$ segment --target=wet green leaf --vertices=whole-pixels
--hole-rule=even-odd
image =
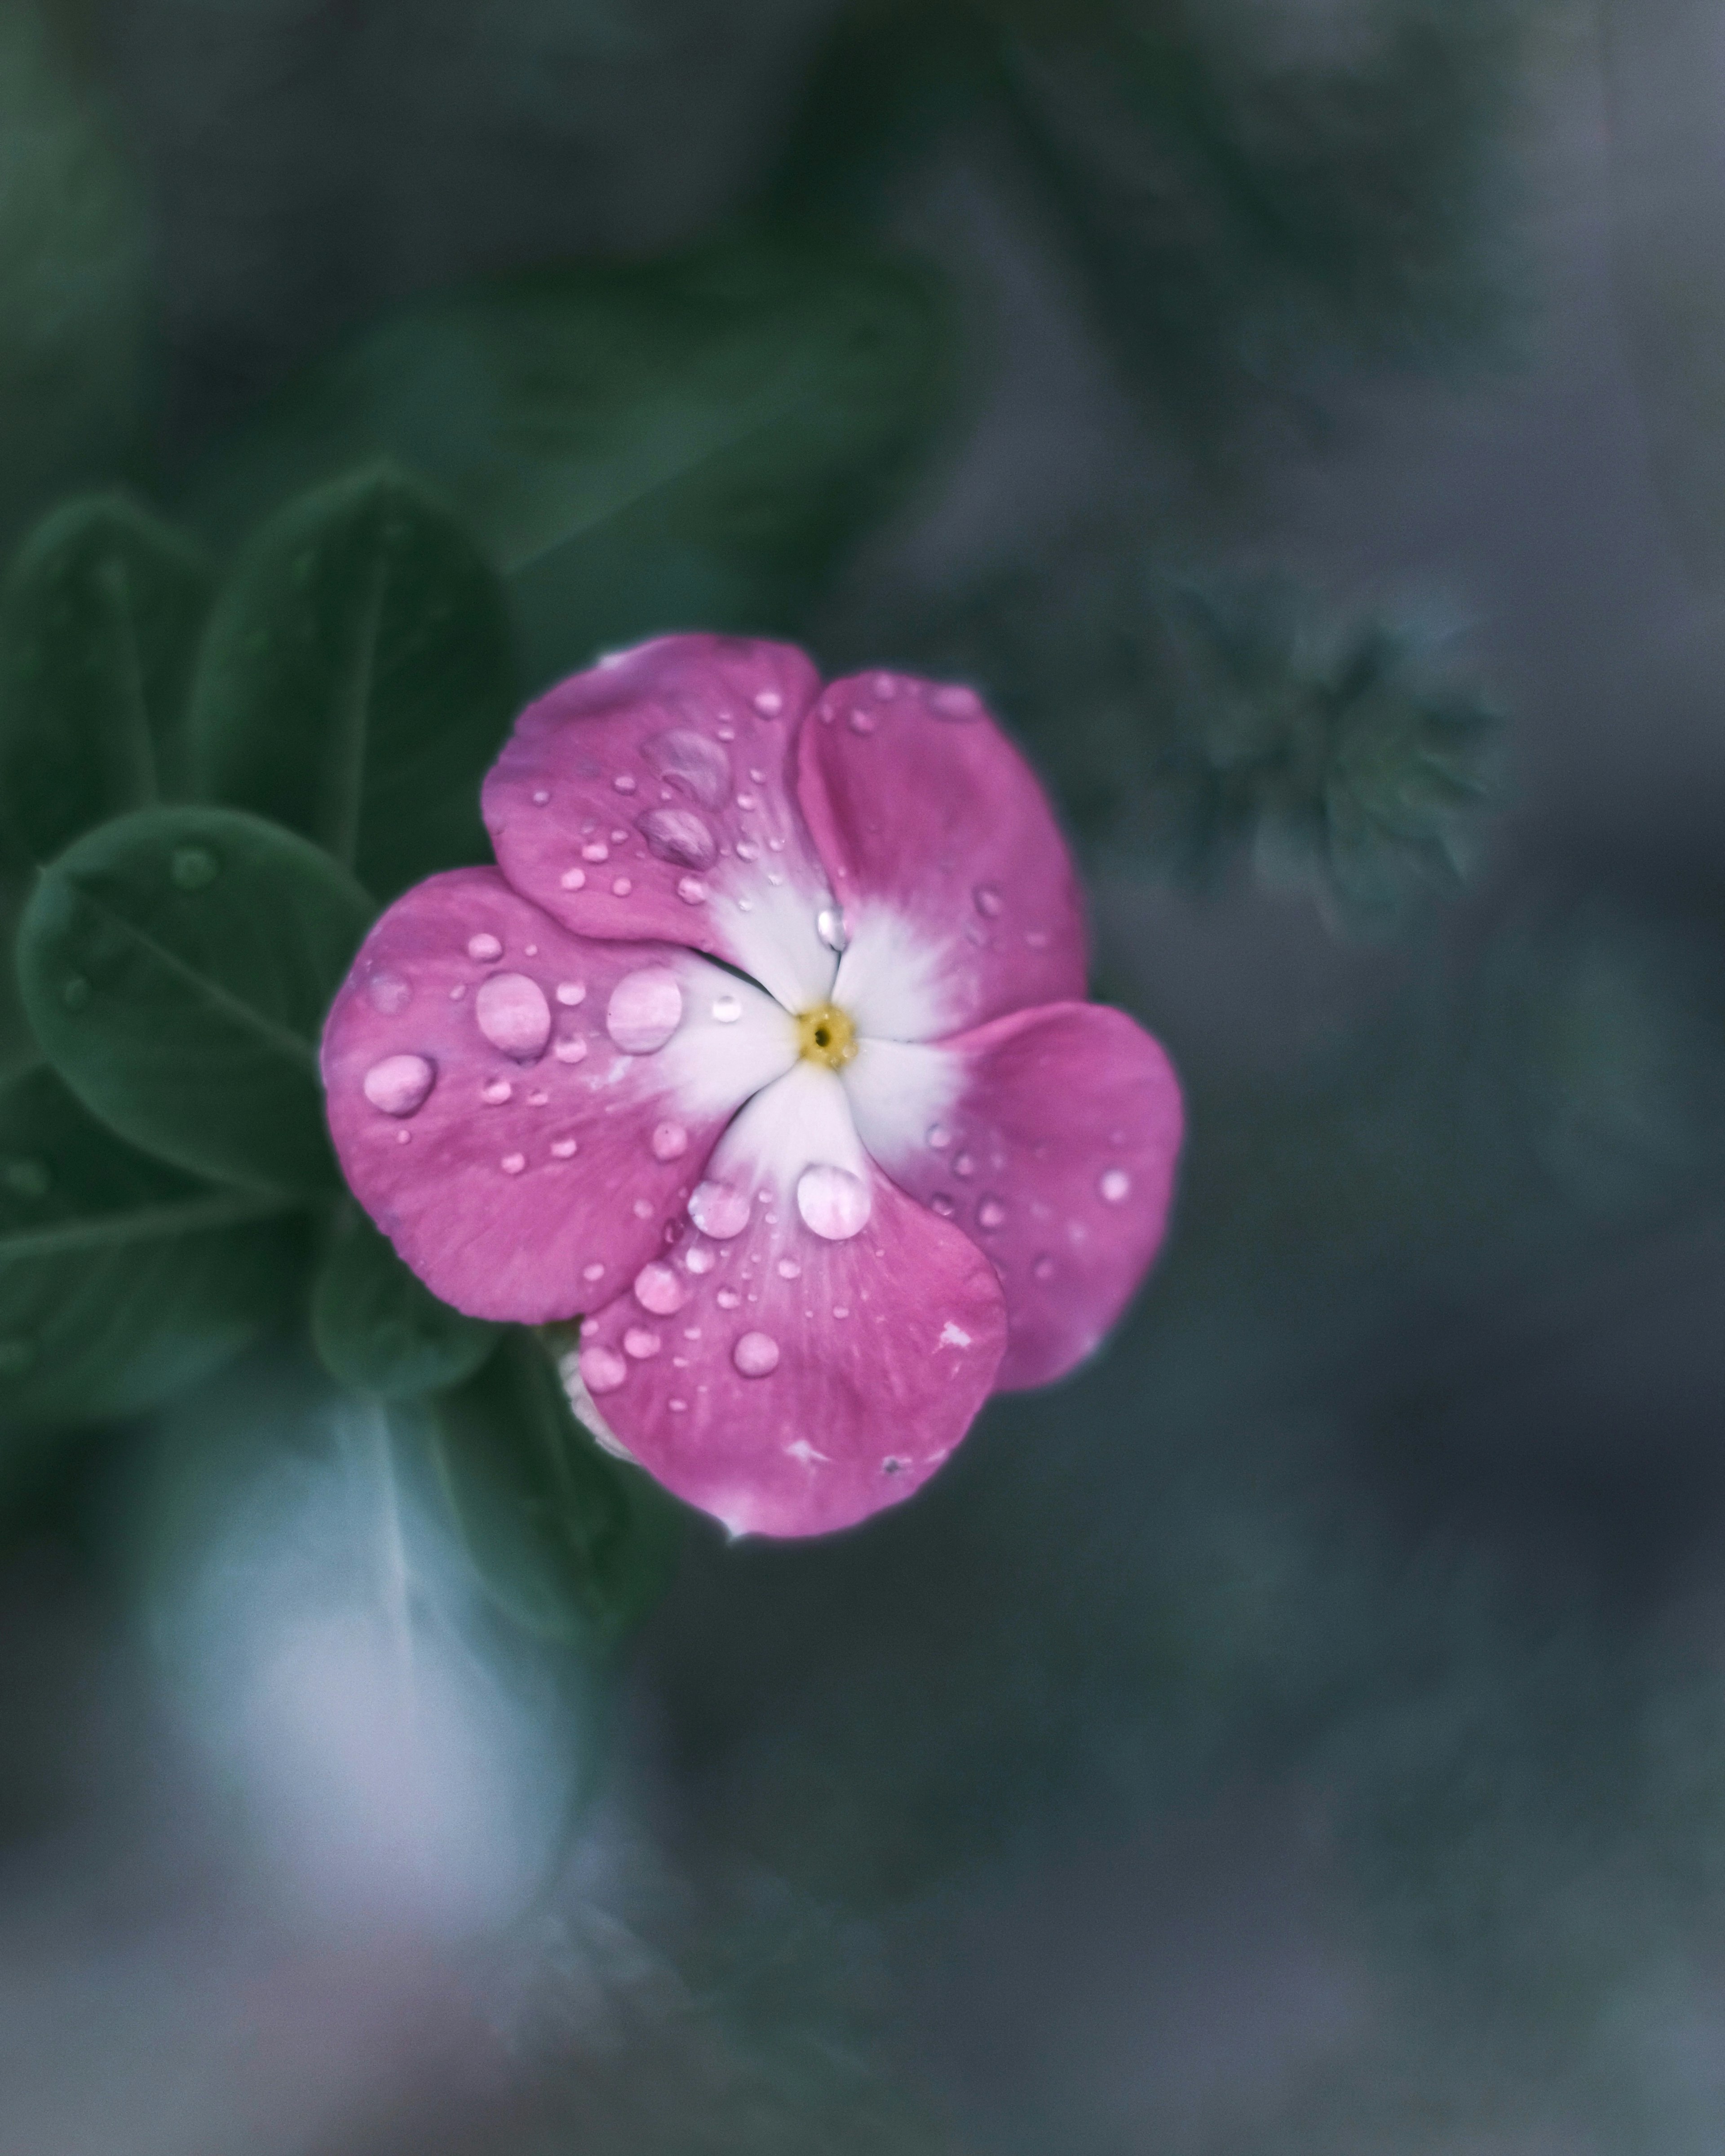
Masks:
[[[283,1308],[300,1259],[300,1230],[284,1200],[215,1188],[140,1154],[97,1123],[50,1071],[39,1067],[0,1084],[0,1420],[73,1422],[150,1407],[237,1353]]]
[[[118,814],[184,793],[182,724],[187,684],[213,581],[207,562],[187,540],[120,495],[80,499],[54,511],[26,542],[0,594],[0,850],[14,865],[47,861],[80,834]]]
[[[312,1301],[312,1335],[319,1356],[333,1377],[355,1390],[387,1399],[409,1397],[457,1385],[473,1377],[495,1348],[501,1328],[464,1315],[439,1301],[398,1257],[392,1245],[357,1206],[345,1207],[316,1279]]]
[[[305,485],[382,455],[427,476],[468,519],[509,580],[534,682],[589,660],[597,649],[667,629],[788,629],[845,543],[896,498],[945,402],[948,316],[927,279],[870,254],[759,237],[649,264],[604,264],[540,272],[465,289],[403,308],[307,372],[200,478],[187,506],[206,530],[227,541]]]
[[[475,1379],[435,1402],[438,1455],[444,1483],[475,1564],[501,1606],[528,1629],[598,1651],[614,1648],[644,1616],[670,1583],[680,1533],[680,1511],[639,1470],[606,1455],[572,1416],[552,1358],[535,1337],[517,1330]]]
[[[180,1167],[254,1188],[304,1193],[341,1188],[326,1128],[316,1055],[323,1016],[375,909],[354,881],[311,843],[256,818],[226,809],[180,808],[138,811],[85,835],[44,872],[18,932],[19,976],[32,1027],[48,1059],[87,1106],[123,1137]]]
[[[199,793],[270,816],[316,841],[385,899],[439,869],[490,858],[479,809],[479,784],[502,743],[516,704],[511,632],[505,598],[494,571],[459,523],[411,480],[376,468],[323,486],[288,505],[253,537],[218,602],[198,663],[190,722]]]

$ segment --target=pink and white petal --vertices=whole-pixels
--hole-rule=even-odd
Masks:
[[[349,1185],[408,1264],[441,1298],[473,1316],[528,1323],[567,1317],[609,1301],[680,1220],[715,1138],[740,1104],[796,1060],[793,1024],[771,998],[690,952],[655,943],[601,943],[571,935],[488,868],[438,875],[399,899],[373,927],[329,1015],[321,1055],[330,1127]]]
[[[483,812],[506,877],[572,932],[602,939],[655,939],[694,947],[735,964],[793,1010],[821,1002],[831,985],[835,957],[816,924],[833,897],[794,800],[792,761],[796,731],[819,689],[811,663],[793,646],[747,639],[679,634],[617,654],[554,687],[524,711],[483,788]]]
[[[971,690],[880,672],[835,681],[821,695],[798,737],[797,797],[844,911],[849,940],[833,997],[876,1038],[935,1040],[1016,1009],[1083,996],[1087,946],[1081,896],[1068,850],[1037,778]]]
[[[734,1532],[803,1537],[844,1528],[911,1494],[951,1454],[991,1390],[1007,1336],[1005,1306],[993,1267],[972,1241],[897,1190],[860,1152],[837,1081],[807,1063],[752,1101],[716,1147],[691,1209],[711,1232],[694,1226],[622,1296],[584,1325],[576,1367],[607,1436],[680,1496],[721,1518]]]
[[[1163,1240],[1184,1120],[1178,1079],[1159,1045],[1125,1014],[1104,1005],[1065,1004],[1014,1013],[945,1043],[916,1045],[867,1043],[844,1078],[861,1142],[902,1189],[963,1229],[996,1265],[1006,1297],[1011,1337],[996,1380],[1000,1390],[1040,1385],[1064,1375],[1092,1352],[1130,1300]]]

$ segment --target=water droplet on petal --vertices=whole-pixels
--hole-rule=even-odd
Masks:
[[[594,839],[588,842],[582,847],[582,855],[584,861],[595,864],[605,862],[609,857],[609,847],[603,839]]]
[[[481,1098],[487,1105],[498,1106],[509,1101],[512,1094],[512,1086],[507,1079],[498,1077],[485,1082],[481,1088]]]
[[[577,1141],[572,1137],[567,1137],[552,1142],[550,1151],[553,1158],[559,1159],[567,1159],[573,1157],[578,1148]]]
[[[627,1054],[640,1055],[655,1052],[675,1034],[682,1015],[682,992],[675,976],[668,968],[653,965],[627,974],[613,989],[607,1009],[606,1028],[613,1041]]]
[[[952,1167],[954,1173],[962,1178],[969,1178],[974,1172],[976,1163],[973,1157],[968,1152],[962,1152],[953,1159]]]
[[[550,1094],[542,1089],[531,1091],[526,1096],[528,1105],[535,1106],[542,1106],[549,1104]]]
[[[1129,1195],[1132,1180],[1126,1172],[1117,1168],[1108,1169],[1101,1178],[1097,1186],[1102,1199],[1111,1204],[1120,1204]]]
[[[983,883],[975,886],[973,893],[973,901],[978,912],[989,918],[998,918],[1004,909],[1004,898],[999,886],[992,884]]]
[[[815,923],[818,935],[826,947],[836,952],[843,952],[848,946],[848,935],[842,909],[829,905],[817,912]]]
[[[733,1363],[740,1373],[747,1378],[760,1378],[772,1373],[778,1367],[780,1358],[780,1350],[776,1341],[768,1333],[755,1331],[743,1334],[737,1342],[732,1354]]]
[[[977,1216],[979,1226],[986,1230],[994,1230],[1002,1226],[1007,1219],[1007,1208],[998,1198],[988,1197],[981,1200],[977,1209]]]
[[[576,1064],[584,1060],[588,1052],[588,1043],[583,1036],[578,1035],[557,1041],[552,1050],[556,1060],[567,1065]]]
[[[500,940],[490,933],[481,932],[475,935],[469,939],[466,947],[469,957],[479,963],[492,963],[501,957],[503,947]]]
[[[754,708],[762,717],[773,718],[783,709],[783,699],[778,692],[770,690],[763,690],[752,696],[752,701]]]
[[[982,715],[982,703],[974,690],[965,685],[953,685],[936,688],[929,696],[930,706],[934,712],[943,718],[962,721],[975,720]]]
[[[613,780],[614,789],[622,794],[634,793],[637,789],[637,781],[632,774],[624,773],[615,775]]]
[[[449,999],[452,1001],[459,1001],[464,998],[466,993],[466,984],[458,983],[449,990]]]
[[[1056,1269],[1052,1257],[1045,1253],[1037,1255],[1032,1265],[1033,1276],[1040,1282],[1045,1283],[1054,1279]]]
[[[1048,947],[1051,940],[1048,932],[1033,929],[1025,932],[1024,941],[1027,947],[1034,950],[1040,951]]]
[[[788,1281],[800,1277],[802,1269],[799,1264],[793,1259],[784,1258],[778,1260],[776,1269],[779,1277]]]
[[[656,1126],[652,1134],[650,1143],[655,1158],[664,1163],[680,1158],[687,1149],[688,1134],[685,1127],[674,1122],[665,1122]]]
[[[943,1193],[937,1193],[931,1197],[929,1203],[932,1209],[942,1219],[952,1219],[956,1210],[955,1202],[950,1195]]]
[[[643,744],[642,754],[649,768],[664,784],[678,788],[706,808],[717,808],[730,791],[731,763],[724,748],[693,730],[678,729],[653,737]]]
[[[661,1337],[656,1332],[644,1327],[629,1327],[624,1333],[622,1344],[626,1355],[635,1360],[649,1360],[660,1353],[662,1345]]]
[[[518,1175],[525,1169],[526,1163],[525,1156],[520,1152],[513,1152],[503,1157],[500,1164],[504,1173],[511,1176]]]
[[[525,974],[507,973],[490,975],[479,988],[475,999],[475,1015],[480,1032],[491,1046],[517,1061],[531,1061],[542,1055],[550,1037],[552,1019],[548,1002],[537,983]]]
[[[741,1018],[742,1007],[740,1000],[736,995],[727,993],[715,998],[711,1007],[711,1014],[716,1022],[726,1024],[734,1024]]]
[[[738,859],[747,863],[752,863],[760,859],[762,850],[758,844],[752,840],[744,839],[737,841],[735,850]]]
[[[719,1181],[704,1181],[697,1186],[687,1202],[688,1214],[697,1228],[716,1240],[726,1240],[740,1234],[747,1225],[752,1214],[749,1197],[732,1185]],[[687,1261],[694,1270],[694,1252]]]
[[[706,886],[701,879],[691,875],[682,877],[676,886],[678,896],[686,904],[697,905],[704,902],[707,895]]]
[[[670,1265],[655,1260],[645,1265],[636,1276],[633,1284],[634,1295],[644,1308],[655,1316],[669,1317],[681,1308],[687,1299],[687,1290]]]
[[[589,1393],[596,1397],[617,1390],[626,1380],[629,1365],[615,1351],[598,1344],[581,1348],[578,1356],[578,1372]]]
[[[805,1169],[798,1179],[796,1194],[798,1212],[809,1229],[826,1240],[839,1241],[855,1236],[866,1224],[871,1213],[871,1197],[867,1186],[860,1177],[845,1169],[829,1164],[815,1164]]]
[[[413,990],[409,982],[399,976],[384,971],[372,975],[367,984],[367,995],[373,1009],[382,1014],[393,1015],[403,1010],[412,998]]]
[[[362,1088],[367,1101],[382,1112],[396,1117],[414,1115],[429,1095],[435,1081],[435,1066],[430,1060],[418,1054],[398,1054],[383,1059],[371,1066],[363,1077]]]
[[[562,873],[559,880],[561,887],[566,891],[573,891],[583,889],[586,880],[585,871],[578,867],[572,867]]]
[[[596,1283],[603,1276],[606,1268],[602,1261],[593,1261],[583,1268],[583,1279],[589,1284]]]
[[[877,730],[879,723],[878,715],[865,706],[853,706],[848,715],[848,722],[851,732],[860,736],[870,735]]]
[[[564,981],[557,984],[555,989],[555,997],[558,1004],[566,1008],[575,1008],[585,999],[587,990],[584,982],[574,981]]]
[[[651,853],[660,860],[695,870],[710,869],[718,856],[717,839],[704,818],[693,809],[661,808],[650,810],[638,819],[638,825]]]
[[[613,894],[619,898],[626,897],[631,894],[633,887],[632,880],[629,878],[620,876],[614,880],[612,887]]]
[[[703,1245],[697,1244],[691,1247],[685,1256],[684,1264],[690,1273],[698,1276],[704,1275],[713,1270],[716,1260],[713,1251]]]
[[[950,1146],[953,1138],[953,1132],[944,1125],[937,1122],[930,1126],[926,1135],[927,1144],[932,1149],[942,1150]]]
[[[214,881],[220,872],[220,864],[215,855],[204,846],[187,844],[172,850],[170,862],[170,878],[178,889],[189,892],[203,889]]]
[[[742,1299],[740,1292],[734,1289],[726,1287],[718,1290],[715,1299],[718,1306],[727,1311],[733,1310],[740,1306]]]

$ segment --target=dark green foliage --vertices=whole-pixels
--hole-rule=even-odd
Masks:
[[[406,1398],[458,1384],[473,1377],[496,1347],[501,1328],[465,1316],[442,1302],[402,1263],[388,1241],[354,1204],[341,1206],[312,1289],[311,1324],[314,1345],[323,1364],[338,1381],[360,1392],[386,1399]]]
[[[946,316],[927,281],[875,255],[756,238],[646,265],[597,265],[540,272],[457,291],[400,309],[306,372],[198,480],[188,505],[207,530],[229,539],[305,484],[382,455],[435,481],[510,578],[531,683],[583,665],[602,647],[674,628],[787,629],[838,553],[868,518],[896,499],[943,404],[947,346]]]
[[[316,1057],[323,1018],[374,910],[363,891],[325,855],[298,836],[235,810],[185,808],[140,810],[87,834],[44,872],[19,931],[19,970],[29,1020],[48,1059],[85,1105],[124,1137],[179,1166],[254,1188],[310,1193],[341,1188],[325,1126]]]
[[[253,536],[222,593],[199,659],[189,726],[200,794],[270,816],[317,842],[379,897],[388,899],[435,870],[490,858],[479,809],[479,784],[504,740],[514,708],[513,665],[506,605],[494,572],[462,526],[413,483],[387,470],[372,470],[299,496]]]
[[[120,495],[76,500],[52,512],[21,549],[0,595],[0,857],[16,866],[49,860],[74,839],[109,818],[186,792],[182,716],[192,665],[213,583],[208,564],[185,539]]]
[[[1139,557],[1099,562],[1081,557],[1070,577],[1007,578],[927,637],[928,664],[973,675],[1021,730],[1056,786],[1079,834],[1123,864],[1151,866],[1199,886],[1216,880],[1245,853],[1270,880],[1311,885],[1327,909],[1358,926],[1391,921],[1419,889],[1455,883],[1472,861],[1498,719],[1479,694],[1448,677],[1435,640],[1414,627],[1379,619],[1329,619],[1302,593],[1278,578],[1205,585],[1161,577]]]
[[[50,1071],[39,1067],[0,1085],[0,1421],[78,1421],[151,1407],[233,1355],[285,1307],[298,1255],[297,1233],[281,1201],[211,1187],[137,1152],[98,1124]]]
[[[438,1455],[444,1482],[475,1563],[502,1608],[527,1628],[602,1654],[614,1649],[645,1614],[669,1584],[681,1534],[681,1511],[638,1470],[605,1455],[572,1414],[551,1354],[534,1335],[515,1330],[476,1378],[435,1401]]]

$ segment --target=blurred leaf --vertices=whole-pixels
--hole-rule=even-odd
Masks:
[[[680,1509],[639,1470],[604,1455],[572,1415],[551,1356],[531,1334],[515,1331],[475,1379],[434,1402],[441,1476],[475,1563],[502,1608],[528,1629],[603,1653],[619,1645],[670,1586],[682,1526]]]
[[[506,737],[515,701],[510,625],[504,596],[487,562],[457,521],[404,477],[376,469],[320,488],[280,511],[251,540],[218,600],[199,660],[189,726],[200,793],[267,815],[316,840],[383,899],[437,870],[490,858],[479,811],[479,784]]]
[[[120,496],[74,501],[53,512],[24,544],[0,595],[0,844],[13,863],[42,863],[97,823],[184,791],[182,721],[187,683],[213,580],[206,562],[182,537]]]
[[[345,1205],[314,1284],[311,1314],[312,1336],[319,1357],[336,1379],[355,1390],[385,1399],[403,1398],[457,1385],[473,1377],[495,1350],[501,1328],[459,1312],[439,1300],[399,1259],[389,1242],[356,1205]]]
[[[655,263],[550,270],[459,290],[404,307],[304,373],[195,484],[188,506],[207,530],[226,541],[304,485],[382,455],[431,479],[468,520],[508,577],[533,683],[589,661],[597,649],[658,631],[689,627],[788,629],[846,542],[898,496],[945,402],[948,321],[928,280],[874,254],[755,238]]]
[[[148,280],[147,238],[141,197],[99,116],[56,54],[40,9],[28,0],[14,0],[0,12],[0,544],[5,544],[59,492],[111,479],[135,447],[139,431]]]
[[[239,811],[181,807],[141,810],[90,833],[44,871],[19,932],[19,968],[27,1010],[46,1056],[86,1106],[123,1137],[179,1166],[254,1188],[312,1193],[341,1187],[325,1127],[316,1053],[323,1018],[375,908],[368,898],[326,855],[302,839]]]
[[[210,1187],[136,1152],[96,1123],[49,1070],[39,1067],[0,1085],[0,1419],[81,1421],[148,1408],[239,1352],[284,1306],[299,1250],[283,1201]]]

